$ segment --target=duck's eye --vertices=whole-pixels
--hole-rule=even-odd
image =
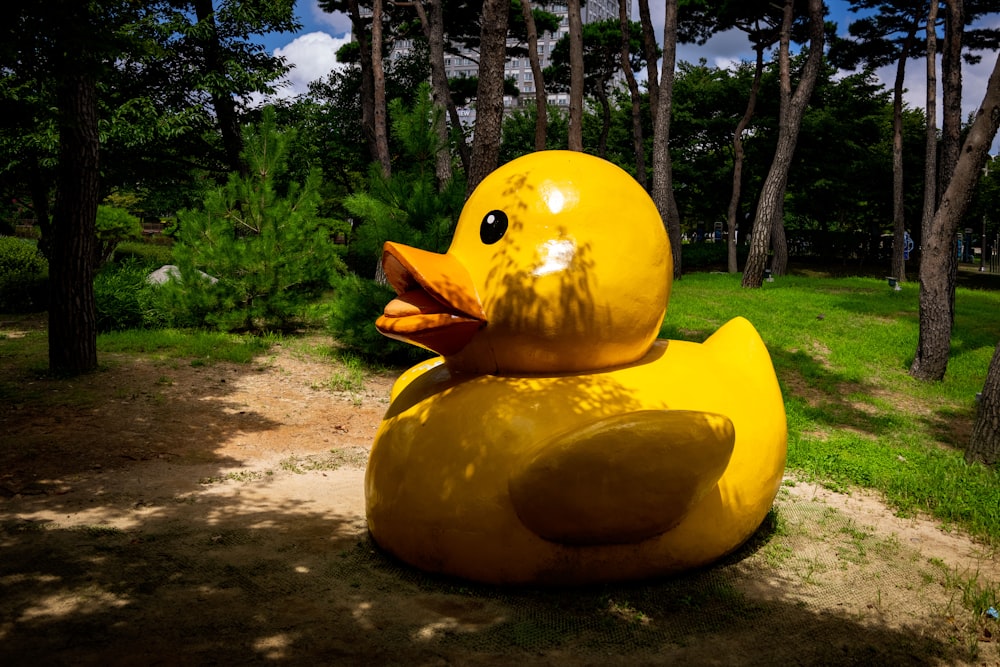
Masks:
[[[480,231],[480,236],[483,243],[489,245],[496,243],[503,237],[508,228],[508,219],[506,214],[500,210],[493,210],[485,215],[481,224]]]

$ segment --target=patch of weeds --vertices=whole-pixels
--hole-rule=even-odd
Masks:
[[[241,483],[247,483],[263,479],[269,475],[274,475],[271,471],[264,472],[253,470],[243,470],[226,474],[225,479]]]
[[[648,625],[651,621],[650,617],[640,610],[637,609],[627,601],[619,601],[609,598],[606,604],[606,611],[613,616],[620,618],[631,624],[642,625]]]
[[[366,453],[360,451],[342,450],[335,449],[323,456],[310,455],[302,456],[290,456],[280,461],[279,466],[283,470],[297,474],[304,474],[311,471],[329,471],[336,470],[344,466],[363,466],[366,460]]]
[[[1000,587],[982,579],[978,571],[974,572],[967,571],[961,572],[957,569],[945,570],[945,587],[960,593],[961,606],[971,612],[978,617],[982,617],[989,608],[996,608],[1000,599]]]
[[[45,531],[47,527],[47,522],[27,519],[0,523],[0,533],[39,533]]]
[[[873,535],[873,529],[865,526],[858,526],[853,519],[848,519],[847,523],[838,531],[847,537],[847,543],[837,547],[838,556],[848,562],[858,565],[867,562],[869,541]]]
[[[261,480],[274,474],[273,471],[243,470],[230,472],[223,475],[219,475],[199,478],[199,484],[204,485],[220,484],[230,480],[239,483],[248,483]]]
[[[760,552],[766,564],[774,569],[778,569],[792,557],[793,551],[791,547],[777,541],[772,541],[765,545]]]
[[[320,386],[325,389],[336,392],[346,392],[355,393],[363,390],[366,370],[360,357],[343,351],[338,356],[338,367],[327,381]]]
[[[813,585],[820,585],[820,583],[815,576],[827,572],[828,568],[825,564],[821,563],[818,557],[816,557],[805,563],[801,576],[803,583]]]
[[[123,535],[125,533],[120,529],[112,526],[102,525],[91,525],[81,527],[79,530],[89,537],[96,538],[103,538]]]

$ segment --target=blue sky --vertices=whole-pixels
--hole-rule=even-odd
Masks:
[[[305,91],[310,80],[322,78],[338,65],[334,53],[350,38],[350,22],[344,14],[329,14],[320,10],[315,0],[297,0],[296,13],[304,28],[295,34],[275,34],[264,36],[263,41],[269,52],[284,56],[294,67],[280,95],[285,98]],[[743,33],[736,30],[716,35],[704,45],[679,45],[677,59],[692,62],[705,58],[709,65],[723,67],[741,60],[753,60],[753,53]],[[965,65],[963,72],[963,116],[973,113],[982,101],[989,75],[995,62],[995,56],[987,52],[979,64],[974,66]],[[910,106],[923,108],[925,104],[925,69],[922,61],[910,61],[907,67],[905,100]],[[828,19],[837,22],[839,30],[845,34],[851,17],[846,0],[826,0],[830,11]],[[652,16],[658,35],[662,35],[664,3],[650,0]],[[890,88],[894,75],[894,67],[888,67],[877,72],[883,82]],[[1000,28],[1000,16],[991,16],[985,25]],[[633,18],[638,19],[637,4],[633,3]]]

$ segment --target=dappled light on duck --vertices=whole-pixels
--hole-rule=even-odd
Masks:
[[[382,334],[425,347],[441,355],[404,372],[393,388],[390,406],[376,437],[366,475],[366,503],[370,533],[383,548],[416,567],[485,582],[566,584],[637,579],[703,566],[736,549],[758,528],[775,498],[784,469],[787,437],[784,407],[769,355],[753,326],[741,317],[729,322],[702,344],[657,339],[671,290],[671,250],[659,214],[645,191],[624,170],[584,153],[549,151],[524,156],[494,171],[467,200],[448,251],[442,255],[387,242],[382,261],[396,295],[376,324]]]

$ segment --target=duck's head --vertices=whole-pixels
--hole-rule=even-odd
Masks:
[[[382,261],[387,278],[398,294],[375,324],[384,335],[428,348],[444,356],[449,367],[460,372],[511,374],[575,372],[605,368],[633,362],[647,352],[662,325],[672,281],[671,251],[659,213],[647,193],[628,173],[607,161],[580,152],[546,151],[526,155],[499,168],[481,182],[464,205],[449,251],[441,255],[390,242],[385,244]]]

